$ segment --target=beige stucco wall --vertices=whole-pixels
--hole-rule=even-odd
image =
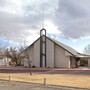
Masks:
[[[28,48],[26,54],[28,54],[31,62],[31,65],[33,65],[34,61],[34,45],[32,45],[32,46]],[[29,63],[27,62],[29,62],[27,58],[24,58],[24,66],[27,66],[28,68]]]
[[[90,67],[90,59],[88,59],[88,67]]]
[[[40,38],[38,41],[34,43],[34,62],[33,63],[36,67],[40,67]]]
[[[63,67],[70,68],[70,61],[69,56],[68,58],[65,54],[65,50],[59,46],[55,44],[55,67],[61,67],[62,68]]]
[[[73,56],[67,51],[65,51],[65,56]]]
[[[47,67],[49,67],[53,68],[54,66],[54,43],[48,39],[46,39],[47,43],[46,45],[47,47]]]
[[[29,67],[28,61],[27,58],[23,58],[24,63],[24,67]]]
[[[52,40],[46,39],[46,48],[47,46],[46,50],[47,48],[46,53],[47,53],[46,57],[47,63],[47,67],[53,68],[56,67],[66,67],[70,68],[70,61],[69,56],[66,56],[65,54],[65,50],[59,46],[55,44],[53,43],[55,42],[50,41]],[[36,67],[40,67],[40,39],[34,43],[28,50],[28,52],[29,52],[32,63],[32,65],[35,65]],[[27,65],[26,61],[25,60],[24,65]],[[43,49],[44,51],[44,48]],[[44,65],[44,62],[43,63]]]
[[[71,59],[71,68],[75,68],[76,66],[76,59],[77,58],[73,57]]]

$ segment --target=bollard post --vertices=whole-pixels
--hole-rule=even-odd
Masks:
[[[11,80],[11,75],[9,73],[9,83]]]
[[[46,85],[46,78],[44,78],[44,85]]]

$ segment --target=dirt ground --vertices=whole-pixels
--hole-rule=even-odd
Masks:
[[[16,81],[30,83],[40,84],[42,85],[46,82],[46,86],[48,85],[61,86],[59,87],[63,86],[66,87],[70,87],[74,88],[72,87],[79,88],[85,88],[90,90],[90,69],[84,68],[86,69],[80,69],[82,68],[78,69],[59,69],[57,68],[53,69],[49,68],[49,69],[44,68],[46,69],[36,68],[30,68],[32,69],[21,67],[0,67],[0,79],[3,80],[9,81],[10,79],[10,81],[9,85],[10,83],[13,84],[10,82]],[[32,71],[32,75],[30,75],[30,70]],[[5,85],[1,85],[0,87],[4,86]],[[6,85],[7,86],[3,88],[5,88],[8,86]],[[11,87],[13,86],[12,84]],[[35,89],[38,90],[40,89]],[[80,89],[83,90],[85,89]],[[44,81],[45,79],[46,81]],[[23,87],[19,87],[21,88]],[[12,88],[11,90],[13,90]],[[24,89],[20,89],[22,90]],[[42,90],[44,90],[43,88]],[[17,86],[16,87],[17,89]]]
[[[90,89],[90,75],[81,75],[67,74],[45,74],[37,73],[33,73],[32,76],[28,73],[11,73],[13,74],[0,73],[0,79],[10,81],[8,80],[13,81],[26,82],[33,83],[42,84],[42,86],[45,82],[47,86],[48,85],[52,85],[65,86],[70,87],[85,88]],[[46,82],[45,80],[46,78]]]

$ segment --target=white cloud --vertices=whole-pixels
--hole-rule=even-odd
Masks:
[[[77,0],[59,0],[59,6],[57,10],[56,11],[56,17],[54,21],[55,23],[62,32],[64,37],[70,38],[73,39],[78,39],[78,38],[90,36],[90,29],[89,31],[90,27],[90,8],[89,10],[90,6],[90,1],[88,0],[78,0],[78,2],[75,1]]]
[[[5,0],[3,1],[3,5],[4,6],[0,7],[0,11],[3,11],[9,13],[16,14],[20,14],[21,13],[21,9],[22,5],[20,0]]]
[[[54,25],[54,23],[48,20],[45,20],[44,25],[44,26],[47,31],[47,33],[52,34],[61,34],[61,32],[62,31],[58,30],[57,26]]]
[[[38,39],[40,35],[38,33],[40,32],[31,30],[30,31],[31,34],[28,36],[27,36],[25,40],[27,45],[28,45],[32,44],[36,39],[37,41],[37,37]]]
[[[25,40],[30,43],[34,41],[39,35],[39,32],[40,30],[43,26],[43,4],[44,6],[44,25],[46,29],[48,34],[52,37],[59,39],[61,37],[63,38],[72,39],[75,43],[77,38],[83,38],[90,37],[90,9],[89,11],[90,5],[90,1],[88,0],[78,0],[78,2],[75,0],[1,0],[0,3],[0,38],[6,39],[9,40],[13,42],[19,43],[24,41]]]
[[[11,40],[10,41],[18,43],[23,41],[25,39],[29,41],[27,42],[35,40],[32,37],[34,37],[34,35],[36,36],[35,37],[39,35],[37,33],[37,35],[35,34],[34,33],[34,31],[37,32],[42,28],[42,24],[43,20],[42,21],[43,14],[42,16],[43,12],[42,10],[43,4],[44,2],[45,4],[45,9],[48,9],[49,11],[53,11],[51,10],[53,9],[48,7],[51,6],[56,5],[51,3],[52,0],[49,1],[49,4],[47,0],[39,1],[41,0],[12,0],[14,1],[10,0],[2,0],[4,1],[0,1],[1,2],[0,5],[0,32],[1,36],[0,37],[7,40]],[[46,12],[45,10],[46,16],[45,14],[45,16],[47,19],[49,15],[46,14],[48,14],[50,13],[48,11]],[[31,39],[28,38],[30,38],[31,36]],[[32,32],[33,31],[33,34]]]

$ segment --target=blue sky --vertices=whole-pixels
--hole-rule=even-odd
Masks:
[[[74,40],[75,39],[71,40],[73,39],[60,38],[55,35],[49,34],[48,35],[49,37],[54,38],[54,39],[59,41],[71,47],[77,51],[81,53],[84,53],[84,49],[89,43],[90,45],[90,39],[89,38],[85,39],[79,39],[81,38]]]
[[[78,41],[72,42],[72,40],[62,39],[60,39],[61,42],[73,48],[79,52],[81,53],[85,53],[83,52],[85,47],[89,44],[90,44],[89,40],[90,40],[90,39],[84,39],[85,40],[80,39],[76,40]]]
[[[70,46],[78,51],[83,53],[83,50],[86,45],[90,43],[90,0],[0,0],[0,44],[4,44],[10,46],[15,46],[17,47],[23,45],[24,43],[28,45],[29,45],[39,37],[40,28],[41,29],[44,27],[47,31],[47,35],[52,38],[54,38],[59,41],[69,46]]]

